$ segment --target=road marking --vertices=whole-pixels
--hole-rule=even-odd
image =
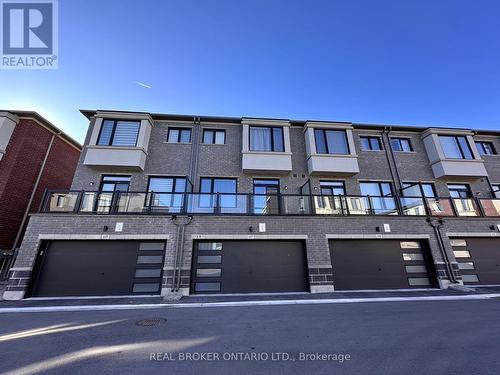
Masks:
[[[100,311],[123,310],[157,309],[166,308],[199,308],[222,307],[272,306],[287,305],[331,304],[359,303],[388,302],[436,301],[483,300],[500,297],[500,294],[494,294],[465,295],[455,296],[432,296],[410,297],[391,297],[369,298],[322,299],[280,300],[271,300],[265,301],[261,300],[249,301],[219,302],[193,303],[185,303],[169,304],[165,303],[153,304],[137,304],[133,305],[127,304],[103,305],[71,306],[57,306],[23,307],[0,308],[0,313],[17,313],[48,312]]]

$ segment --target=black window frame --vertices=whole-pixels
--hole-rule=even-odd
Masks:
[[[317,154],[328,155],[350,155],[351,153],[348,136],[346,130],[342,129],[331,129],[317,128],[313,129],[316,152]],[[346,149],[347,153],[336,153],[330,152],[328,145],[327,137],[326,132],[334,132],[343,133],[345,138]],[[326,152],[318,152],[318,133],[321,133],[321,137],[323,138]]]
[[[181,143],[182,144],[188,144],[192,143],[192,128],[186,127],[169,127],[167,131],[167,134],[166,143],[177,144]],[[169,141],[170,137],[170,133],[173,129],[178,131],[177,139],[174,143]],[[187,142],[181,142],[181,137],[182,131],[187,131],[185,130],[189,131],[189,141]]]
[[[473,196],[471,188],[469,184],[455,183],[448,183],[447,186],[449,193],[451,198],[456,199],[468,199],[473,198]],[[452,191],[459,192],[466,192],[468,196],[464,197],[460,197],[462,196],[457,197],[453,197],[452,195]],[[454,188],[450,189],[450,186],[462,186],[466,187],[462,189],[456,189],[458,188],[452,189]]]
[[[420,194],[419,198],[436,198],[437,196],[436,191],[435,184],[430,182],[402,182],[403,187],[401,190],[401,196],[404,198],[412,198],[415,196],[405,196],[403,192],[406,189],[410,187],[417,186],[418,186],[420,191],[421,196]],[[432,188],[433,196],[430,197],[426,195],[424,190],[423,185],[428,185]],[[408,185],[409,186],[404,186],[404,185]]]
[[[200,177],[199,194],[200,192],[200,202],[201,198],[204,194],[210,195],[211,201],[209,206],[200,204],[200,207],[213,207],[213,203],[214,194],[221,194],[227,196],[224,198],[220,198],[220,200],[224,199],[224,202],[227,202],[229,197],[234,199],[230,199],[231,203],[229,204],[223,204],[219,202],[221,208],[236,208],[237,206],[238,182],[238,178],[234,177]],[[235,182],[235,188],[236,188],[234,193],[221,193],[219,192],[215,193],[214,190],[215,180],[230,180]],[[210,192],[201,191],[203,180],[210,180]]]
[[[500,184],[492,184],[492,196],[497,199],[500,199]]]
[[[237,183],[235,185],[237,190],[233,193],[228,193],[231,194],[238,194],[238,178],[236,177],[211,177],[204,176],[200,177],[200,193],[207,194],[217,194],[215,193],[214,192],[214,184],[215,180],[233,180]],[[201,188],[203,180],[210,180],[210,192],[205,192],[201,191]],[[223,194],[225,193],[220,193]]]
[[[141,120],[113,119],[106,118],[108,119],[103,119],[103,120],[100,126],[99,133],[97,139],[96,145],[99,146],[114,146],[113,143],[116,130],[117,126],[119,122],[126,122],[137,123],[138,125],[138,129],[136,138],[135,142],[133,146],[131,145],[123,146],[125,145],[120,145],[117,147],[137,147],[137,143],[138,141],[141,128]],[[101,138],[104,125],[106,121],[110,122],[109,121],[113,122],[112,129],[110,137],[108,144],[101,144]]]
[[[474,160],[474,154],[472,150],[468,140],[466,136],[460,135],[453,135],[441,134],[443,135],[438,135],[439,140],[442,151],[446,159],[465,160]],[[461,158],[455,158],[447,156],[446,155],[439,137],[443,137],[454,138],[455,141],[459,151],[461,155]],[[463,138],[464,139],[468,149],[469,153],[471,156],[470,158],[466,158],[465,153],[459,140],[459,138]]]
[[[360,149],[363,151],[383,151],[383,148],[381,138],[380,136],[367,136],[363,135],[359,137],[360,139]],[[363,139],[367,139],[368,141],[369,149],[365,149],[363,146]],[[379,148],[377,149],[372,148],[372,140],[376,139],[374,140],[376,140]]]
[[[414,149],[411,140],[411,138],[407,137],[391,137],[390,140],[392,150],[396,152],[414,152]],[[409,150],[404,150],[402,144],[402,140],[406,141],[408,142]],[[393,141],[396,141],[398,144],[400,149],[399,150],[394,148]]]
[[[475,145],[478,152],[481,156],[484,156],[497,155],[497,153],[496,149],[494,145],[494,142],[490,141],[475,141]],[[486,143],[490,148],[492,151],[492,153],[488,153],[486,150],[485,145]]]
[[[359,181],[360,187],[360,191],[361,189],[361,184],[366,183],[378,184],[378,187],[380,195],[374,196],[372,197],[395,197],[394,190],[392,182],[388,181]],[[381,184],[388,184],[388,185],[390,189],[390,195],[383,195],[383,190],[381,186]]]
[[[147,190],[146,189],[147,192],[164,193],[179,194],[188,193],[188,184],[191,184],[188,177],[186,176],[172,176],[152,175],[148,175]],[[173,179],[172,190],[171,192],[163,191],[154,191],[150,190],[150,186],[151,178],[156,178]],[[177,192],[175,191],[177,182],[177,179],[183,179],[186,181],[185,188],[183,192]]]
[[[345,181],[341,180],[320,180],[320,186],[319,184],[320,194],[323,195],[334,196],[337,194],[325,194],[323,193],[323,189],[327,189],[329,188],[333,193],[333,187],[323,186],[322,187],[322,183],[337,183],[342,185],[343,193],[345,193],[341,195],[345,196],[346,194],[346,190]]]
[[[204,128],[202,132],[202,144],[215,145],[222,145],[226,144],[226,130],[224,129],[218,129],[208,128]],[[223,133],[224,137],[224,142],[222,143],[216,143],[216,133]],[[212,132],[212,138],[210,143],[206,143],[205,140],[205,133],[208,132]]]
[[[103,174],[101,176],[99,190],[107,193],[112,191],[103,191],[103,185],[106,184],[113,184],[115,185],[112,192],[118,191],[116,189],[116,184],[124,184],[124,181],[116,180],[112,180],[115,178],[127,178],[129,179],[127,183],[128,187],[126,191],[130,190],[131,177],[133,176],[129,175],[117,175]],[[106,181],[105,180],[106,178],[110,178],[110,180]],[[121,191],[125,191],[123,190],[118,190]]]
[[[249,126],[248,137],[248,147],[250,151],[257,152],[285,152],[286,149],[284,135],[284,130],[282,126],[265,126],[251,125]],[[251,129],[254,128],[263,128],[270,129],[270,133],[271,137],[270,141],[271,143],[271,150],[267,151],[263,150],[252,150],[251,133]],[[274,129],[280,129],[281,133],[281,141],[283,146],[283,150],[275,150],[274,133]]]

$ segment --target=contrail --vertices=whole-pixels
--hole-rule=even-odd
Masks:
[[[134,83],[140,86],[145,88],[150,89],[153,87],[151,86],[146,84],[138,81],[134,81]]]

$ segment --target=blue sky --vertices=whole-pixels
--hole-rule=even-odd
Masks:
[[[59,0],[59,69],[52,71],[22,71],[0,70],[0,108],[36,110],[79,141],[83,141],[88,124],[78,109],[115,109],[208,115],[273,117],[397,124],[447,126],[500,129],[500,2],[496,0],[396,0],[294,1],[288,0],[206,1]],[[149,88],[138,85],[135,81],[147,84]]]

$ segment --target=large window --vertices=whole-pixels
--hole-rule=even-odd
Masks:
[[[108,192],[121,191],[128,191],[130,183],[131,177],[129,176],[107,175],[102,176],[102,177],[100,190]]]
[[[316,152],[319,154],[349,154],[349,148],[347,140],[347,136],[345,131],[330,130],[318,129],[314,129],[315,138],[316,146]]]
[[[167,208],[171,211],[177,212],[182,209],[185,194],[181,194],[187,192],[188,180],[184,177],[149,177],[148,192],[150,192],[150,200],[149,202],[153,208]]]
[[[191,129],[189,128],[169,128],[168,130],[167,141],[169,143],[190,143],[191,141]]]
[[[461,198],[465,199],[473,197],[472,196],[469,186],[465,184],[448,184],[448,188],[450,193],[450,197],[455,198]]]
[[[475,144],[478,151],[480,155],[496,155],[496,151],[494,146],[492,142],[480,141],[476,141]]]
[[[140,127],[140,121],[108,120],[103,120],[97,144],[104,146],[124,146],[135,147],[137,143],[137,140]]]
[[[472,153],[467,140],[465,136],[444,136],[440,135],[439,140],[444,154],[446,158],[455,159],[473,159]]]
[[[344,182],[342,181],[320,181],[320,185],[321,195],[345,195],[345,189]]]
[[[225,130],[208,129],[204,129],[203,132],[203,143],[206,144],[225,144],[225,137],[226,133]]]
[[[496,198],[500,198],[500,184],[494,184],[492,185],[493,191],[493,193],[492,191],[494,197]]]
[[[413,151],[412,145],[411,144],[410,139],[406,138],[394,137],[396,138],[391,138],[391,146],[394,151],[406,152],[410,152]]]
[[[231,207],[236,207],[237,178],[201,178],[200,183],[200,193],[208,193],[210,194],[200,196],[200,207],[214,207],[215,197],[213,194],[222,193],[219,198],[220,206],[224,208]]]
[[[277,195],[280,191],[279,180],[275,179],[254,179],[253,184],[253,188],[255,196],[253,198],[253,208],[255,214],[275,214],[279,213],[280,205],[279,200]]]
[[[83,207],[87,207],[87,210],[92,210],[91,206],[94,205],[95,210],[100,213],[107,213],[110,211],[115,194],[114,193],[118,191],[121,192],[128,192],[131,178],[130,176],[108,175],[103,175],[101,181],[100,189],[102,192],[98,194],[98,198],[94,203],[86,196],[84,197],[84,201],[82,204]]]
[[[283,127],[262,127],[250,126],[249,130],[250,142],[250,151],[255,151],[284,152],[284,146]]]
[[[434,186],[432,183],[402,183],[403,187],[402,192],[403,197],[421,197],[432,198],[436,196]]]
[[[392,188],[390,182],[360,182],[361,195],[366,196],[370,195],[371,196],[385,197],[386,196],[392,196]]]
[[[361,150],[366,151],[378,151],[382,150],[380,138],[375,136],[361,136],[360,138],[361,146]]]

